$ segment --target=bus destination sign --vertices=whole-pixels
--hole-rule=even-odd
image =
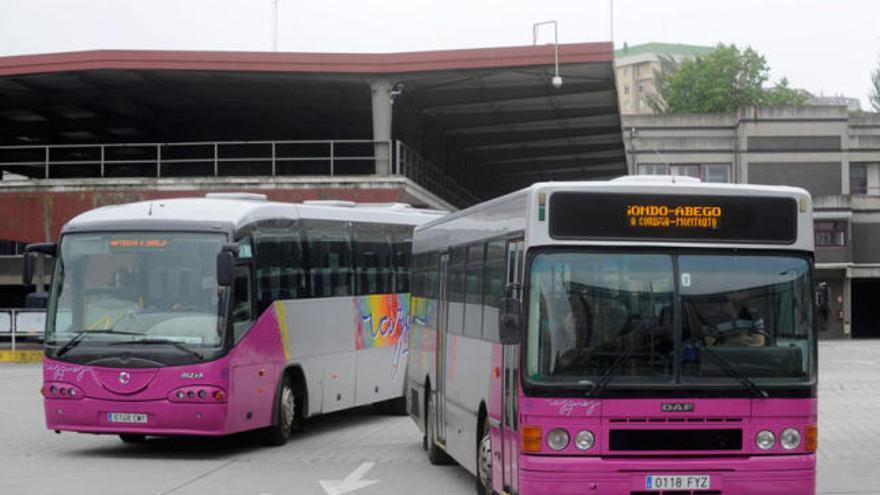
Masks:
[[[645,204],[632,204],[626,206],[626,213],[630,227],[663,228],[680,228],[717,229],[723,214],[723,208],[719,206],[695,205],[684,205],[672,207],[667,205]]]
[[[550,235],[555,239],[640,240],[659,240],[701,242],[734,242],[784,244],[794,243],[797,236],[797,201],[791,197],[673,195],[583,192],[558,191],[549,196],[549,221]]]
[[[162,249],[168,246],[168,239],[111,239],[109,242],[111,248],[116,249]]]

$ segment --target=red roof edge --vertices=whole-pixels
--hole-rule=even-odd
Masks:
[[[529,46],[370,54],[344,53],[254,52],[109,50],[99,50],[0,57],[0,76],[4,76],[103,69],[242,71],[323,73],[353,73],[386,74],[471,69],[547,65],[553,63],[553,45]],[[560,64],[611,62],[613,58],[613,45],[608,42],[559,45]]]

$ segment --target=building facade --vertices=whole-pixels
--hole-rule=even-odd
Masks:
[[[648,102],[649,97],[656,94],[655,79],[655,72],[661,68],[661,57],[669,57],[677,62],[710,53],[715,47],[678,44],[658,43],[648,43],[630,47],[625,44],[623,48],[615,50],[615,71],[618,84],[618,97],[621,114],[627,115],[638,114],[652,114],[653,111]]]
[[[630,174],[674,174],[698,177],[705,181],[801,186],[813,194],[816,242],[816,283],[827,283],[831,291],[830,309],[818,316],[822,338],[851,338],[880,337],[880,314],[873,306],[880,296],[880,232],[880,114],[850,114],[845,106],[749,107],[730,114],[624,116],[622,124]]]

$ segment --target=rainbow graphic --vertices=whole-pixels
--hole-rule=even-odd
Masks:
[[[356,330],[356,350],[396,346],[401,342],[405,347],[408,339],[410,321],[409,294],[381,294],[379,295],[359,296],[354,299],[356,318],[355,326]]]

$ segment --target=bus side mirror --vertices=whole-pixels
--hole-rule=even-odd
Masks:
[[[506,345],[514,345],[519,343],[522,327],[521,304],[519,300],[508,296],[501,299],[501,311],[499,315],[499,336],[501,344]]]
[[[57,244],[53,243],[37,243],[35,244],[28,244],[25,248],[23,256],[23,285],[27,286],[32,285],[33,279],[36,254],[39,253],[49,256],[54,257],[57,251]]]
[[[228,287],[232,285],[234,281],[234,257],[238,250],[238,244],[225,244],[221,249],[217,256],[217,282],[220,287]]]

